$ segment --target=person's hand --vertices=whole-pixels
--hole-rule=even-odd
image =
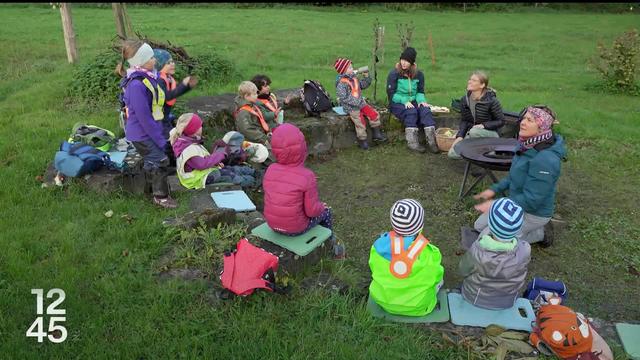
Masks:
[[[224,168],[225,164],[224,166],[224,163],[220,162],[222,163],[220,163],[217,165],[220,169]]]
[[[182,80],[182,84],[185,86],[188,86],[189,84],[190,78],[192,77],[188,76],[186,77]]]
[[[488,200],[493,199],[496,193],[492,190],[490,189],[488,189],[478,194],[473,196],[473,198],[477,200],[481,199]]]
[[[474,206],[474,208],[478,211],[482,213],[485,213],[489,211],[494,201],[495,200],[489,200]]]
[[[369,77],[369,71],[366,71],[362,72],[363,76],[365,77]]]
[[[189,80],[188,82],[188,86],[191,88],[195,88],[198,83],[198,79],[197,76],[193,75],[194,76],[188,76]]]
[[[452,144],[452,146],[458,143],[464,139],[463,137],[456,137],[456,138]]]
[[[472,127],[474,128],[483,129],[485,128],[483,124],[477,124]]]
[[[414,106],[411,102],[407,102],[406,104],[405,102],[405,108],[407,109],[414,108]]]
[[[426,107],[428,106],[428,103],[426,102],[422,102],[418,104],[419,106]]]

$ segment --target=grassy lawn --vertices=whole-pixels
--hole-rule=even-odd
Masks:
[[[122,193],[101,196],[80,187],[41,189],[36,177],[42,173],[75,122],[83,121],[112,129],[119,127],[115,107],[88,108],[63,106],[65,89],[71,80],[73,67],[67,64],[59,12],[46,6],[1,7],[0,98],[0,200],[0,353],[3,358],[212,358],[329,358],[341,353],[345,358],[399,358],[464,359],[477,357],[464,347],[448,347],[441,337],[420,327],[389,324],[370,318],[365,309],[366,293],[360,285],[368,280],[367,252],[378,233],[389,230],[388,210],[395,200],[406,197],[420,199],[426,210],[425,234],[442,250],[447,288],[457,286],[459,226],[471,224],[476,216],[471,200],[456,202],[463,166],[440,155],[409,153],[402,143],[393,144],[364,153],[356,149],[343,150],[328,160],[308,162],[318,175],[321,197],[335,209],[337,235],[346,243],[350,258],[342,264],[325,261],[313,271],[330,271],[354,286],[346,296],[322,290],[304,291],[297,287],[289,297],[262,294],[222,303],[211,303],[206,282],[160,281],[153,275],[157,260],[169,249],[173,238],[160,224],[166,216],[186,211],[189,196],[180,194],[181,209],[163,212],[146,199]],[[338,55],[351,58],[358,65],[371,65],[372,23],[377,17],[386,27],[384,72],[379,75],[378,98],[384,98],[384,79],[401,52],[394,24],[411,20],[417,25],[413,40],[427,84],[427,98],[435,105],[449,106],[451,98],[462,96],[468,74],[476,68],[486,69],[505,109],[515,111],[530,103],[548,103],[559,115],[558,131],[568,140],[568,156],[559,185],[557,213],[567,223],[549,250],[534,246],[529,275],[564,280],[569,288],[569,305],[590,315],[610,320],[640,320],[640,277],[632,269],[640,269],[640,166],[640,98],[587,91],[598,79],[586,66],[600,39],[608,44],[620,33],[638,24],[638,15],[428,12],[316,11],[301,9],[227,9],[129,8],[129,14],[136,29],[156,40],[168,40],[198,55],[214,50],[233,60],[246,79],[259,72],[270,74],[275,89],[301,86],[303,79],[317,79],[333,93],[333,62]],[[59,345],[24,337],[35,317],[33,288],[57,288],[65,290],[67,340]],[[109,46],[115,32],[112,9],[73,8],[73,17],[81,61],[86,62]],[[204,83],[187,97],[235,92],[236,82],[215,88]],[[431,68],[426,32],[431,31],[438,65]],[[122,213],[135,217],[131,223],[121,220]],[[113,209],[113,219],[102,215]]]

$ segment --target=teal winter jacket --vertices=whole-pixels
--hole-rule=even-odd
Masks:
[[[427,102],[425,95],[424,73],[416,69],[414,64],[408,73],[410,74],[405,76],[401,75],[401,69],[399,64],[396,64],[396,66],[389,74],[387,80],[387,92],[390,103],[395,103],[404,104],[415,101],[418,103]]]
[[[563,138],[559,135],[554,135],[554,140],[539,144],[534,148],[523,151],[524,149],[519,150],[513,158],[509,173],[504,179],[489,187],[497,193],[509,189],[508,197],[522,207],[527,213],[542,217],[552,217],[555,205],[556,184],[560,175],[562,158],[566,155],[566,151]]]

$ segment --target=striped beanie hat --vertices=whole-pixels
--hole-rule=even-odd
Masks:
[[[489,212],[489,227],[491,232],[498,241],[508,241],[512,240],[522,227],[524,214],[524,210],[509,198],[501,198],[493,202]]]
[[[390,216],[393,229],[399,236],[412,236],[417,234],[422,230],[424,223],[424,210],[421,204],[417,201],[413,199],[403,199],[395,202],[390,211]]]
[[[344,74],[346,71],[349,65],[353,64],[352,63],[349,59],[345,58],[338,58],[335,63],[334,66],[336,70],[339,74]]]

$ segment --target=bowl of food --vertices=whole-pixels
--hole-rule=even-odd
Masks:
[[[439,149],[444,152],[448,152],[456,138],[457,130],[449,128],[444,127],[436,129],[436,138],[437,144]]]

